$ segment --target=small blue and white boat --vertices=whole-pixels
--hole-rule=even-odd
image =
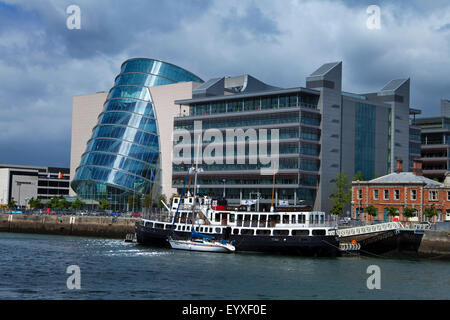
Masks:
[[[192,229],[190,240],[179,240],[169,239],[170,246],[174,249],[181,250],[209,252],[230,253],[235,252],[235,248],[232,243],[230,243],[224,240],[217,241],[211,236],[198,233]]]

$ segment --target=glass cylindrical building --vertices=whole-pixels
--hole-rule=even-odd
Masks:
[[[180,82],[203,82],[199,77],[177,66],[159,60],[140,58],[126,60],[122,65],[120,74],[116,77],[114,87],[110,90],[96,126],[94,127],[91,138],[88,142],[72,182],[72,187],[79,197],[89,200],[107,199],[113,208],[123,209],[126,205],[130,195],[142,196],[146,194],[153,194],[155,199],[160,192],[160,141],[156,108],[149,87],[172,84]]]

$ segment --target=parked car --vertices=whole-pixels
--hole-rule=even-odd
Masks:
[[[139,213],[133,213],[132,212],[131,217],[138,218],[143,216]]]

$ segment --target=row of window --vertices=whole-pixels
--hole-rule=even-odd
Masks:
[[[431,201],[438,201],[439,199],[439,191],[435,190],[429,190],[428,193],[428,200]],[[413,201],[417,200],[417,196],[418,190],[414,189],[411,189],[409,193],[409,200]],[[379,200],[379,189],[374,189],[372,193],[372,200]],[[384,189],[383,192],[383,200],[390,200],[390,194],[389,189]],[[398,189],[394,189],[393,198],[393,200],[400,200],[400,190]],[[357,195],[357,200],[362,200],[363,198],[363,190],[359,189],[358,188]],[[447,201],[450,201],[450,191],[447,191]]]
[[[310,230],[306,229],[294,230],[287,230],[278,229],[274,230],[262,229],[256,229],[233,228],[232,233],[234,235],[242,235],[279,236],[298,236],[321,235],[326,235],[326,230],[322,229],[316,229]],[[198,232],[205,233],[210,233],[223,234],[223,228],[219,227],[207,227],[199,226],[193,227],[190,225],[180,225],[174,226],[171,224],[156,223],[150,222],[146,222],[145,226],[150,228],[154,227],[160,229],[173,229],[177,231],[187,231],[189,232],[193,229]]]
[[[111,124],[124,125],[141,129],[146,131],[151,132],[157,133],[158,132],[156,120],[154,118],[150,118],[140,114],[124,112],[106,112],[101,115],[98,121],[98,124]]]
[[[317,109],[318,97],[313,97],[294,94],[292,95],[273,96],[265,97],[260,97],[247,99],[231,100],[214,102],[207,104],[194,104],[190,106],[190,116],[197,116],[215,114],[221,113],[240,112],[285,108],[294,107],[301,107]]]

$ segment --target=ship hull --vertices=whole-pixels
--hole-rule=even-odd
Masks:
[[[335,236],[261,236],[239,235],[230,235],[228,240],[233,241],[235,248],[235,252],[249,252],[279,254],[306,256],[313,256],[334,257],[339,255],[339,242]],[[144,245],[171,248],[170,244],[168,240],[170,230],[147,227],[140,225],[136,225],[136,235],[137,243]],[[191,232],[174,231],[172,236],[177,239],[188,239]],[[223,237],[223,234],[211,234],[219,239]]]

